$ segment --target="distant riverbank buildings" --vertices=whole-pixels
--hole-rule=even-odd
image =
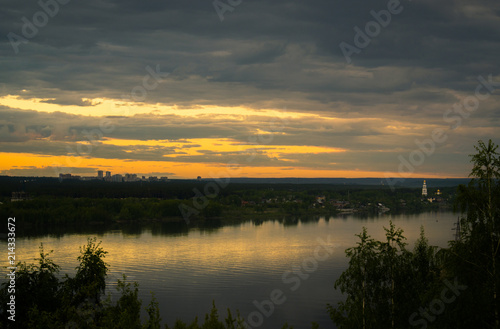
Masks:
[[[443,202],[444,200],[441,196],[441,192],[438,188],[437,190],[434,197],[428,197],[428,191],[427,187],[426,180],[423,181],[422,192],[422,200],[426,200],[431,203],[434,202]]]

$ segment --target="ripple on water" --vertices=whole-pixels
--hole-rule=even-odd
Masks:
[[[318,321],[322,328],[334,328],[325,309],[326,303],[337,303],[343,297],[333,287],[335,281],[348,264],[343,250],[354,245],[362,226],[367,226],[370,234],[376,238],[382,238],[384,233],[382,227],[388,225],[388,218],[361,220],[348,217],[286,227],[276,222],[265,222],[257,227],[248,223],[237,226],[224,227],[209,233],[191,229],[187,235],[166,235],[154,234],[148,229],[136,235],[129,235],[118,232],[106,233],[98,238],[108,253],[105,259],[110,265],[108,292],[112,292],[116,296],[115,288],[117,279],[121,279],[123,273],[127,275],[127,280],[140,282],[139,294],[144,306],[150,301],[150,291],[154,291],[160,305],[162,318],[170,325],[178,318],[189,322],[197,315],[202,317],[210,308],[213,299],[217,303],[221,316],[225,316],[227,307],[238,309],[245,318],[256,309],[254,301],[260,302],[268,298],[273,289],[280,289],[286,297],[286,302],[277,307],[262,327],[269,328],[279,328],[286,321],[297,329],[310,328],[310,321]],[[54,249],[53,260],[63,268],[63,272],[72,275],[78,263],[79,246],[86,244],[87,236],[74,234],[58,238],[46,237],[27,239],[19,238],[15,257],[29,262],[37,257],[39,243],[43,241],[46,250]],[[452,238],[451,228],[456,218],[454,214],[444,214],[436,215],[423,214],[411,217],[403,216],[391,218],[397,226],[402,226],[411,245],[418,237],[420,225],[424,224],[431,244],[446,245],[446,241]],[[282,275],[294,267],[300,268],[305,259],[313,256],[320,237],[325,240],[329,234],[335,247],[333,255],[324,262],[319,262],[316,270],[310,273],[307,280],[301,280],[298,289],[292,291],[293,284],[283,282]],[[0,265],[6,266],[6,260],[1,260]],[[5,242],[0,242],[0,246],[5,246]]]

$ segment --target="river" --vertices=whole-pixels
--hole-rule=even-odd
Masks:
[[[96,230],[92,233],[73,233],[24,237],[18,233],[16,239],[16,260],[31,263],[38,255],[39,244],[43,242],[45,250],[54,250],[51,257],[62,269],[63,273],[74,274],[80,246],[84,245],[89,236],[96,236],[108,253],[105,259],[110,266],[107,291],[113,291],[117,280],[125,273],[128,280],[139,282],[140,296],[144,306],[148,305],[153,290],[159,302],[162,320],[171,327],[177,318],[190,322],[197,315],[201,321],[215,300],[221,318],[226,317],[226,310],[229,306],[232,311],[239,311],[251,328],[280,328],[286,321],[296,329],[310,328],[311,321],[317,321],[322,329],[335,328],[326,311],[326,303],[335,304],[342,299],[340,292],[334,289],[334,282],[346,268],[348,260],[345,256],[345,249],[355,245],[357,239],[354,235],[360,233],[363,226],[367,227],[369,235],[382,240],[384,236],[383,226],[388,227],[390,220],[403,229],[411,249],[419,236],[420,226],[424,226],[430,244],[445,247],[453,237],[452,227],[458,216],[450,212],[441,212],[412,215],[384,215],[366,218],[359,218],[353,215],[340,217],[319,217],[315,219],[254,222],[250,221],[228,226],[186,229],[164,224],[130,227],[118,230]],[[7,255],[7,244],[3,239],[0,245]],[[2,258],[1,266],[7,266],[7,261]]]

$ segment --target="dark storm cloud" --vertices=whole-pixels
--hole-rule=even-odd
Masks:
[[[170,80],[148,95],[147,102],[187,103],[201,99],[214,103],[237,104],[238,99],[251,104],[273,96],[309,99],[319,102],[330,101],[333,97],[348,101],[365,92],[388,93],[413,89],[414,83],[425,84],[431,88],[451,88],[457,90],[470,90],[474,83],[471,79],[479,74],[498,73],[497,55],[500,49],[500,4],[496,1],[401,1],[402,13],[392,16],[391,21],[360,54],[353,55],[354,66],[367,69],[386,68],[380,78],[362,79],[352,77],[352,67],[347,66],[339,46],[340,42],[354,43],[354,25],[362,28],[373,18],[369,12],[386,9],[388,1],[259,1],[243,2],[231,12],[224,12],[224,22],[220,21],[211,1],[73,1],[59,6],[58,10],[28,43],[19,45],[19,55],[14,53],[7,37],[10,31],[22,36],[23,16],[31,21],[36,13],[42,10],[37,1],[6,1],[3,5],[4,18],[0,24],[0,33],[5,36],[0,44],[3,93],[15,93],[21,89],[29,89],[32,96],[57,98],[50,102],[82,104],[81,98],[72,100],[64,94],[77,92],[86,97],[108,97],[119,98],[140,82],[146,66],[159,64],[164,72],[171,72]],[[231,95],[230,83],[243,85],[250,94]],[[425,70],[437,70],[440,74],[418,75]]]
[[[91,99],[106,98],[120,100],[131,99],[134,88],[142,85],[148,66],[169,74],[142,99],[144,103],[177,105],[176,115],[107,116],[115,128],[96,139],[97,144],[108,138],[131,140],[168,140],[185,143],[184,151],[180,148],[138,146],[134,147],[99,144],[92,155],[96,157],[129,159],[133,150],[136,159],[148,160],[165,157],[167,161],[223,162],[230,158],[241,160],[249,155],[205,150],[194,156],[183,152],[195,146],[187,140],[195,138],[226,138],[245,144],[261,130],[266,132],[268,121],[259,115],[236,118],[220,115],[182,116],[182,110],[195,108],[199,105],[230,106],[245,106],[259,110],[273,108],[320,115],[320,117],[289,118],[282,134],[274,134],[271,143],[276,146],[303,145],[344,148],[348,153],[288,154],[278,159],[259,154],[253,165],[283,165],[287,162],[326,168],[351,169],[361,162],[365,169],[396,170],[396,157],[416,149],[415,140],[428,138],[436,127],[444,128],[450,139],[421,167],[431,173],[433,165],[443,167],[445,163],[466,161],[470,150],[460,146],[474,144],[479,139],[498,138],[499,125],[498,90],[489,99],[481,101],[477,110],[466,117],[461,117],[459,127],[452,131],[450,120],[444,120],[443,115],[466,97],[474,94],[480,76],[487,78],[490,74],[499,82],[500,24],[500,3],[496,0],[399,1],[400,13],[391,15],[390,22],[358,53],[351,54],[352,63],[348,65],[339,45],[344,42],[354,46],[355,26],[364,30],[367,23],[375,19],[371,13],[386,10],[390,0],[243,1],[220,20],[211,0],[204,1],[72,0],[64,4],[51,0],[40,3],[58,4],[57,12],[31,36],[26,35],[26,21],[32,22],[43,10],[38,1],[7,0],[2,2],[0,28],[0,96],[11,95],[25,99],[42,98],[42,103],[80,106],[82,110],[96,104]],[[45,113],[2,107],[0,111],[0,143],[3,151],[59,155],[67,154],[67,147],[86,140],[85,131],[99,130],[102,118],[61,113]],[[27,39],[13,46],[8,37],[12,33]],[[346,120],[327,120],[323,118],[338,118]]]

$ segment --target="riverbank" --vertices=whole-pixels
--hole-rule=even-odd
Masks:
[[[18,229],[29,229],[50,228],[62,226],[105,226],[135,223],[173,223],[177,225],[198,226],[223,225],[251,220],[258,222],[269,220],[281,220],[285,218],[302,218],[314,216],[333,216],[355,214],[359,216],[368,216],[383,214],[419,213],[429,211],[450,210],[454,200],[454,188],[437,189],[432,197],[422,198],[420,189],[368,189],[345,187],[345,190],[316,188],[309,190],[258,188],[249,185],[245,189],[224,191],[225,193],[209,197],[183,195],[173,198],[143,197],[66,197],[50,195],[29,196],[24,199],[9,200],[4,198],[0,205],[0,215],[6,218],[15,216]],[[0,233],[4,233],[5,228],[0,228]]]

